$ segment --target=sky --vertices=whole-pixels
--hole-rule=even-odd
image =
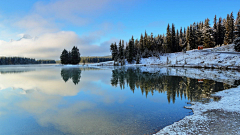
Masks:
[[[105,56],[110,55],[110,51],[109,47],[111,43],[116,42],[118,43],[121,38],[126,42],[133,36],[139,39],[140,35],[146,31],[150,35],[152,32],[155,37],[159,34],[165,34],[168,23],[170,24],[174,23],[177,30],[179,28],[188,26],[194,22],[204,21],[206,18],[210,18],[210,23],[212,26],[214,16],[226,18],[227,14],[233,13],[235,18],[239,10],[240,0],[151,0],[68,0],[23,0],[19,1],[13,0],[0,1],[0,56],[12,56],[29,57],[39,59],[53,59],[58,60],[63,49],[71,50],[73,46],[77,46],[82,56]],[[34,38],[32,39],[21,39],[22,35],[27,35]]]

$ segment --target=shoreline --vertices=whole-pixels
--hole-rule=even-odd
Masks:
[[[181,120],[165,127],[159,131],[155,134],[153,135],[172,134],[240,134],[240,117],[239,119],[240,113],[240,86],[236,87],[238,88],[233,88],[226,90],[221,91],[211,95],[213,96],[217,96],[222,98],[218,101],[214,101],[207,103],[204,104],[199,102],[191,102],[192,106],[187,106],[184,108],[188,109],[192,109],[193,113],[193,115],[187,116],[185,117]]]

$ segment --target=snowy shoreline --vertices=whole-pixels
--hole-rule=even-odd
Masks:
[[[219,96],[222,98],[218,101],[213,101],[209,103],[192,102],[192,106],[188,106],[185,108],[192,109],[194,113],[194,114],[190,116],[187,116],[181,120],[170,125],[162,129],[154,135],[169,134],[240,134],[240,118],[239,120],[240,112],[240,86],[236,87],[238,88],[233,88],[215,93],[213,96]]]
[[[239,52],[235,52],[234,48],[234,44],[229,44],[231,45],[220,46],[222,47],[209,48],[202,50],[194,50],[186,51],[186,53],[183,52],[171,53],[162,54],[157,57],[141,58],[140,62],[141,63],[136,65],[134,61],[132,64],[128,64],[126,60],[126,66],[144,66],[155,65],[169,67],[180,67],[197,68],[201,68],[222,69],[240,69],[240,54]],[[94,66],[113,66],[115,62],[111,61],[106,62],[92,64],[88,64]]]

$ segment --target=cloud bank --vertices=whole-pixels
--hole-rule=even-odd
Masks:
[[[104,12],[115,9],[110,5],[118,3],[127,3],[127,0],[115,0],[117,1],[105,0],[100,1],[98,0],[80,1],[78,0],[60,0],[56,1],[44,2],[39,2],[35,3],[29,13],[20,15],[19,14],[15,15],[3,17],[1,18],[6,18],[0,24],[0,28],[4,30],[0,32],[2,38],[6,38],[8,36],[8,41],[0,39],[0,56],[12,56],[29,57],[39,59],[53,59],[58,60],[61,53],[63,49],[70,50],[73,46],[77,46],[80,50],[81,56],[105,56],[110,54],[109,46],[113,42],[117,42],[120,40],[108,35],[110,35],[120,30],[119,23],[115,24],[104,21],[100,23],[95,22]],[[7,42],[11,39],[16,39],[18,35],[23,33],[28,34],[32,36],[37,36],[38,38],[34,40],[24,39],[17,41]],[[74,28],[78,27],[78,29],[84,28],[88,28],[90,30],[76,31],[63,31],[62,28],[68,28],[67,26]],[[76,34],[81,32],[81,35]],[[124,29],[124,26],[120,27]]]
[[[77,46],[80,50],[81,56],[101,56],[108,55],[110,54],[109,49],[109,45],[117,39],[112,39],[108,41],[104,42],[99,45],[93,44],[93,40],[98,40],[91,35],[82,38],[78,36],[75,32],[67,31],[60,31],[62,32],[44,34],[40,37],[34,40],[32,39],[22,39],[19,41],[6,42],[1,40],[0,43],[0,50],[2,50],[0,54],[2,56],[14,56],[27,57],[39,59],[55,59],[55,60],[59,59],[61,53],[62,53],[63,49],[71,50],[73,46]]]

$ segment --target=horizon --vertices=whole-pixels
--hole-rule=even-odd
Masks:
[[[0,14],[1,21],[0,26],[1,30],[0,43],[1,56],[12,57],[10,56],[26,57],[40,59],[50,59],[59,60],[59,58],[63,49],[70,50],[73,46],[77,46],[80,52],[82,57],[106,56],[110,56],[110,43],[117,42],[121,39],[127,42],[133,36],[135,39],[140,37],[146,30],[149,36],[152,32],[155,37],[159,34],[166,34],[167,25],[174,23],[176,28],[176,29],[185,28],[194,22],[199,22],[209,18],[212,27],[214,16],[225,18],[232,11],[235,19],[239,8],[240,1],[229,0],[217,1],[192,1],[188,0],[184,1],[167,1],[121,0],[114,0],[116,1],[106,0],[101,1],[95,0],[86,1],[72,0],[34,0],[30,2],[26,0],[20,1],[9,0],[9,1],[0,1]],[[31,37],[37,37],[33,40],[25,39],[21,37],[28,34]]]

